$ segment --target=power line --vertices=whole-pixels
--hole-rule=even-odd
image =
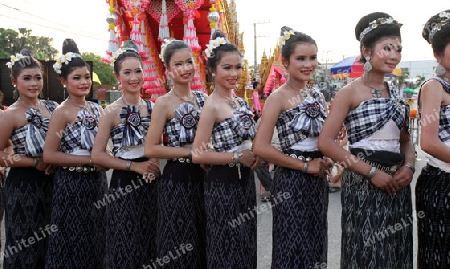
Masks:
[[[72,32],[58,28],[50,26],[39,24],[34,22],[30,22],[11,17],[1,14],[0,15],[1,16],[12,19],[36,25],[46,28],[56,30],[62,32],[79,35],[93,39],[99,40],[103,41],[108,42],[108,40],[102,39],[97,38],[95,33],[87,33],[91,35],[88,35]],[[19,9],[19,8],[12,7],[7,5],[3,3],[0,3],[0,5],[4,6],[10,9],[12,9],[16,11],[21,12],[30,16],[32,16],[40,19],[46,22],[57,24],[58,24],[65,27],[70,28],[69,26],[54,22],[53,22],[49,20],[33,14]]]
[[[84,34],[72,32],[65,30],[64,30],[50,26],[39,24],[38,23],[21,20],[13,17],[7,16],[3,14],[0,14],[0,16],[15,20],[15,21],[19,21],[32,24],[33,25],[41,26],[42,27],[55,30],[66,33],[72,34],[98,40],[106,42],[108,42],[108,40],[106,39],[101,39],[96,37],[84,35]]]

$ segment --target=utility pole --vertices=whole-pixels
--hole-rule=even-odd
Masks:
[[[256,79],[257,65],[257,38],[260,37],[266,37],[269,35],[257,35],[256,26],[258,24],[266,24],[271,22],[269,21],[264,21],[260,22],[255,22],[253,23],[254,29],[254,71],[253,78]]]

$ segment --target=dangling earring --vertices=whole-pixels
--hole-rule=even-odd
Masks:
[[[435,69],[435,74],[438,76],[444,76],[446,72],[446,70],[441,64],[441,58],[438,58],[437,61],[438,64]]]
[[[363,68],[366,73],[371,71],[372,70],[372,66],[370,62],[369,62],[371,58],[370,56],[366,56],[365,58],[366,62],[364,64]]]
[[[210,91],[214,91],[215,87],[215,73],[210,74],[212,75],[212,83],[210,87]]]

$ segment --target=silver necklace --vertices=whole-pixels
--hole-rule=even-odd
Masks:
[[[33,109],[40,110],[39,106],[40,104],[40,100],[37,101],[36,105],[32,106],[26,105],[20,98],[17,100],[19,104],[26,108],[31,109]]]
[[[126,101],[125,96],[122,96],[121,98],[124,103],[128,106],[140,106],[141,104],[141,100],[142,100],[140,97],[138,103],[134,105],[130,104]]]
[[[69,98],[65,99],[71,104],[74,106],[78,107],[85,110],[88,110],[87,106],[87,102],[85,100],[84,105],[79,105],[75,103]]]
[[[381,89],[376,88],[369,85],[367,81],[368,80],[365,75],[363,75],[362,80],[364,84],[365,85],[371,89],[372,96],[375,98],[381,98],[382,94],[382,93],[385,89],[386,85],[385,86],[385,82],[383,82],[383,88]]]
[[[369,85],[365,82],[364,83],[365,85],[371,89],[372,96],[376,98],[380,98],[382,95],[382,93],[385,89],[385,85],[383,85],[383,89],[381,89],[375,88]]]
[[[298,90],[301,96],[303,96],[305,99],[307,96],[307,91],[309,90],[308,86],[309,88],[309,85],[306,85],[304,89],[296,89],[293,87],[286,81],[285,83],[292,89],[294,90]]]
[[[215,92],[221,97],[227,100],[228,100],[228,104],[234,109],[237,109],[237,106],[235,102],[235,97],[229,98],[221,95],[218,91],[214,90],[214,92]]]
[[[195,101],[194,103],[195,98],[194,94],[190,100],[183,99],[185,98],[183,97],[182,97],[179,95],[178,94],[174,88],[171,89],[171,90],[178,98],[184,102],[188,103],[194,106],[195,106]]]

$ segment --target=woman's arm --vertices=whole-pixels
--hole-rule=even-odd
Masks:
[[[4,151],[9,147],[10,143],[10,139],[13,131],[16,127],[14,123],[16,122],[20,122],[19,116],[15,110],[14,112],[14,108],[11,108],[0,115],[0,125],[2,129],[0,133],[0,167],[34,167],[39,162],[43,162],[37,158],[27,157],[23,155],[16,154],[9,152]],[[24,113],[22,117],[25,117]]]
[[[434,80],[430,80],[423,85],[420,93],[421,115],[421,120],[420,145],[422,150],[436,158],[446,163],[450,163],[450,147],[446,146],[439,138],[438,134],[440,117],[440,108],[445,95],[445,92],[440,83]]]
[[[371,166],[360,160],[337,144],[335,140],[351,107],[353,96],[352,88],[348,86],[338,91],[330,107],[330,112],[324,124],[322,131],[320,132],[318,146],[320,151],[325,155],[329,157],[336,162],[340,163],[343,166],[363,175],[367,175],[371,169]]]
[[[319,137],[318,147],[321,152],[344,167],[363,175],[369,175],[372,169],[371,165],[364,162],[344,149],[335,142],[336,135],[338,134],[346,117],[352,106],[352,103],[354,99],[354,91],[350,84],[339,91],[334,99],[330,108],[330,112],[325,122]],[[371,179],[372,183],[379,188],[393,195],[399,188],[397,182],[389,175],[377,169]]]
[[[219,165],[226,165],[235,161],[235,154],[232,152],[216,152],[208,149],[208,144],[210,143],[214,124],[217,118],[217,108],[210,102],[206,102],[204,107],[201,113],[192,150],[192,159],[193,163]],[[249,150],[244,150],[238,154],[239,162],[250,168],[254,164],[255,158],[253,153]]]
[[[283,103],[282,96],[278,91],[269,96],[266,100],[258,128],[257,134],[254,141],[253,148],[254,152],[263,159],[276,165],[297,170],[303,170],[304,162],[290,157],[277,150],[271,143],[275,125],[281,112],[281,104]]]
[[[113,126],[114,121],[114,117],[118,115],[117,109],[113,109],[109,110],[106,110],[106,112],[100,119],[98,127],[98,130],[91,153],[91,157],[94,164],[103,167],[111,168],[116,170],[133,171],[139,174],[144,175],[148,173],[159,173],[159,164],[153,160],[149,160],[145,162],[134,162],[127,160],[123,160],[119,158],[116,158],[110,154],[106,151],[108,142],[110,137],[110,131]]]
[[[102,167],[106,167],[114,169],[123,170],[127,170],[127,161],[116,158],[106,151],[108,142],[110,137],[110,131],[113,126],[113,121],[115,113],[114,114],[115,110],[106,110],[106,113],[103,114],[99,121],[98,130],[91,153],[92,162],[96,165],[98,165]]]
[[[394,176],[394,180],[398,183],[399,187],[404,187],[410,184],[413,178],[415,162],[415,152],[414,147],[410,138],[406,125],[402,130],[400,136],[400,150],[405,156],[405,165],[399,168],[396,172]]]
[[[145,155],[149,158],[154,158],[167,159],[172,158],[187,157],[190,152],[190,148],[180,147],[168,147],[161,144],[164,126],[168,117],[167,104],[168,99],[164,97],[160,97],[156,102],[154,107],[152,111],[152,120],[148,131],[146,140],[145,145]]]
[[[64,107],[59,106],[53,113],[50,122],[48,131],[46,136],[43,156],[44,162],[50,164],[63,167],[88,165],[92,163],[90,155],[83,156],[68,154],[60,151],[61,141],[61,135],[63,135],[64,130],[66,126],[70,121]]]

